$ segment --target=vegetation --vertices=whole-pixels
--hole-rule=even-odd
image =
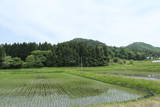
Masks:
[[[107,45],[101,42],[89,39],[77,38],[74,39],[70,41],[73,42],[81,43],[84,44],[82,43],[86,44],[91,47],[101,46],[105,46]]]
[[[83,62],[83,66],[88,66],[86,67],[93,66],[104,66],[109,64],[110,63],[115,63],[124,64],[126,59],[127,60],[131,60],[129,59],[136,60],[142,60],[146,59],[146,58],[143,53],[139,52],[135,52],[130,50],[126,48],[122,48],[106,46],[105,44],[98,41],[91,40],[78,38],[67,42],[57,44],[56,46],[46,42],[44,43],[35,44],[37,43],[23,43],[5,44],[1,44],[1,49],[0,53],[1,57],[0,62],[4,64],[2,65],[1,63],[0,68],[11,68],[32,67],[53,67],[58,66],[56,67],[63,66],[78,66],[82,65],[81,62]],[[17,60],[19,57],[18,61],[20,64],[17,66],[12,66],[12,64],[8,64],[12,60],[15,60],[15,56]],[[25,63],[21,63],[22,61]]]
[[[26,106],[34,107],[55,106],[64,107],[69,105],[77,105],[81,106],[88,105],[84,107],[125,107],[139,106],[139,104],[146,106],[146,107],[150,105],[154,107],[159,107],[159,99],[160,87],[160,81],[155,81],[140,79],[136,79],[128,78],[121,75],[146,75],[153,74],[158,75],[160,71],[159,63],[152,63],[148,61],[134,61],[132,65],[128,60],[125,64],[113,64],[108,66],[98,67],[85,67],[81,69],[78,67],[68,67],[38,68],[16,69],[0,69],[0,98],[2,98],[1,103],[0,101],[0,106],[5,107],[11,106],[11,105],[15,106],[20,105],[25,103]],[[140,91],[145,91],[150,94],[152,93],[157,96],[154,97],[136,100],[132,102],[127,100],[136,99],[140,97],[147,96]],[[128,87],[139,90],[140,92],[135,91],[119,87],[119,86]],[[109,101],[105,99],[111,100],[115,103],[109,104],[98,104],[101,103],[108,103]],[[59,95],[50,95],[56,92]],[[109,85],[108,83],[113,84],[118,86]],[[97,104],[95,105],[89,105],[87,104]],[[68,104],[68,101],[73,103]],[[137,94],[141,95],[143,96],[137,96]],[[116,77],[115,74],[119,74]],[[124,102],[125,99],[128,102]],[[121,101],[118,104],[117,101]],[[107,93],[109,94],[102,94]],[[24,96],[26,97],[19,97]],[[78,107],[74,106],[72,107]]]
[[[23,62],[19,57],[15,57],[13,58],[9,56],[5,56],[7,57],[4,57],[4,61],[2,62],[2,66],[0,67],[5,68],[21,68],[23,63]]]
[[[100,81],[107,83],[118,85],[130,88],[139,89],[144,90],[142,91],[146,91],[157,94],[160,94],[160,82],[158,81],[142,80],[128,78],[117,76],[110,76],[97,74],[86,72],[69,72],[72,74],[88,78]]]
[[[155,47],[151,45],[141,42],[136,42],[134,43],[129,45],[126,47],[134,51],[138,52],[145,53],[146,57],[153,58],[159,58],[160,56],[160,48],[159,47]]]
[[[3,47],[1,45],[0,48],[0,65],[1,67],[4,60],[5,56],[5,51]]]
[[[156,98],[159,99],[160,91],[160,73],[159,75],[160,69],[159,63],[153,63],[149,61],[144,61],[144,59],[151,58],[159,58],[159,53],[158,48],[142,43],[137,43],[130,45],[127,47],[114,47],[108,46],[98,41],[91,40],[85,39],[77,38],[70,41],[65,42],[54,45],[47,43],[25,43],[3,44],[0,45],[0,101],[0,107],[17,106],[23,105],[33,107],[43,107],[47,106],[60,107],[67,107],[72,105],[81,106],[91,104],[105,103],[118,102],[132,100],[136,100],[142,98],[147,98],[156,95]],[[138,103],[143,104],[144,102],[146,106],[146,101],[151,101],[154,105],[155,103],[159,104],[158,101],[146,99],[147,100],[140,100]],[[127,106],[134,103],[125,103],[123,104],[109,104],[109,106]],[[148,80],[152,77],[159,80]],[[106,105],[105,104],[100,105],[103,107]],[[22,69],[16,69],[18,68],[24,68]],[[136,102],[133,104],[137,104],[137,100]],[[138,75],[139,79],[136,78]],[[138,92],[134,90],[139,90]]]

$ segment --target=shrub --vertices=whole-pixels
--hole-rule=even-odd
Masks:
[[[124,60],[116,57],[114,58],[113,59],[113,63],[121,64],[125,64],[127,62]]]
[[[12,57],[11,68],[21,68],[23,64],[23,60],[22,62],[21,58],[17,57],[14,57],[13,59]]]
[[[4,59],[3,63],[2,64],[2,68],[21,68],[23,64],[23,62],[19,57],[15,57],[13,58],[10,56],[6,56]]]
[[[135,61],[131,60],[130,59],[129,64],[133,65],[131,64],[134,64],[134,62]]]
[[[41,55],[35,56],[37,55],[31,55],[26,58],[26,62],[24,66],[27,67],[43,67],[46,60],[46,57],[45,57]]]
[[[13,61],[12,57],[11,56],[7,56],[3,59],[5,60],[2,62],[2,68],[11,68],[11,64]]]

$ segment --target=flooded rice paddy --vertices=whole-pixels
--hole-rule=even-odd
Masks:
[[[134,75],[120,74],[112,74],[115,75],[122,76],[130,78],[141,79],[149,80],[160,81],[160,74],[153,74],[139,75]]]
[[[67,107],[75,105],[79,105],[81,106],[91,104],[95,104],[111,102],[123,101],[137,99],[141,97],[142,97],[142,95],[132,90],[128,89],[121,88],[116,86],[114,86],[97,81],[84,78],[64,73],[52,73],[48,74],[42,73],[37,74],[35,73],[31,73],[27,74],[4,74],[0,80],[0,107]]]

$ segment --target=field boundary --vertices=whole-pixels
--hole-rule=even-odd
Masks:
[[[92,73],[88,72],[76,71],[68,71],[67,73],[74,75],[75,75],[91,79],[99,81],[106,83],[107,83],[120,86],[128,88],[131,88],[137,90],[143,91],[148,93],[147,95],[142,98],[146,98],[157,95],[158,94],[160,94],[160,82],[158,81],[145,80],[139,79],[128,78],[117,76],[111,76],[99,74]]]

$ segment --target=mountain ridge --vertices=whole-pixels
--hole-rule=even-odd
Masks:
[[[140,52],[141,52],[148,55],[148,57],[160,57],[160,47],[156,47],[152,45],[142,42],[135,42],[125,47],[133,51]]]
[[[69,41],[66,42],[71,42],[84,43],[89,46],[94,46],[92,47],[99,46],[108,46],[106,44],[97,40],[89,39],[79,38],[75,38]],[[65,42],[64,41],[64,43],[65,43]]]
[[[139,52],[145,54],[147,55],[145,56],[152,57],[160,57],[160,47],[156,47],[150,44],[143,42],[135,42],[131,44],[130,44],[127,46],[121,47],[124,48],[131,50],[135,52]],[[112,48],[114,48],[114,46],[111,46],[111,47],[102,42],[101,42],[97,40],[88,39],[80,38],[75,38],[71,40],[68,42],[73,42],[84,43],[89,46],[94,46],[92,47],[99,46],[106,46]]]
[[[150,44],[148,44],[144,42],[135,42],[125,47],[132,49],[140,49],[140,48],[145,50],[149,50],[156,51],[160,52],[160,47],[156,47]]]

